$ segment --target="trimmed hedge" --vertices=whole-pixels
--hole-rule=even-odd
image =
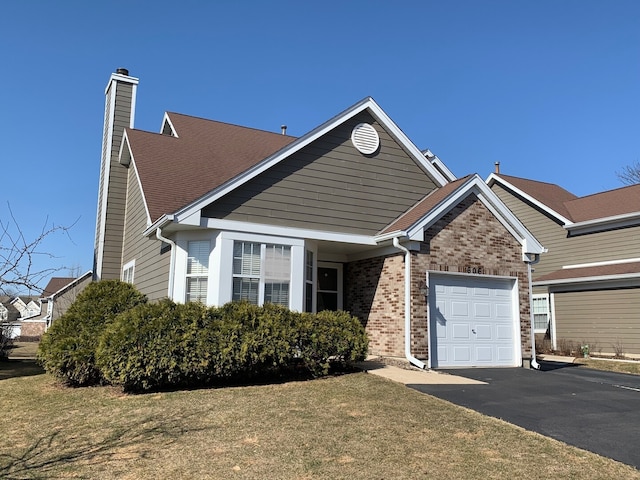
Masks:
[[[38,360],[45,370],[71,386],[82,386],[104,383],[104,378],[95,363],[95,353],[101,336],[106,327],[115,319],[117,315],[147,301],[146,296],[137,291],[132,285],[116,280],[104,280],[89,284],[79,295],[64,315],[57,319],[41,339],[38,351]]]
[[[364,359],[369,344],[364,329],[358,320],[344,312],[323,312],[317,315],[292,312],[286,308],[270,304],[260,307],[243,302],[227,304],[219,308],[208,308],[198,303],[176,304],[168,300],[156,304],[140,305],[120,315],[104,332],[97,353],[97,363],[107,381],[131,391],[143,391],[201,385],[225,379],[245,379],[267,374],[278,374],[301,366],[313,375],[327,374],[332,363]]]

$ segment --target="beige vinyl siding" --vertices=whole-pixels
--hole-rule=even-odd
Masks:
[[[208,217],[357,234],[374,234],[395,219],[436,187],[433,181],[383,128],[368,113],[362,113],[324,136],[205,209],[203,215]],[[350,138],[353,127],[360,122],[372,123],[378,132],[381,144],[379,151],[371,155],[361,155],[352,144]]]
[[[626,354],[640,354],[640,288],[629,288],[627,289],[555,293],[556,334],[558,341],[567,340],[580,343],[584,342],[590,344],[590,350],[594,353],[615,353],[614,345],[621,345]]]
[[[113,120],[113,132],[110,153],[103,151],[103,155],[109,155],[110,161],[109,178],[105,180],[106,170],[101,175],[101,190],[108,188],[106,209],[103,257],[101,279],[119,279],[121,274],[122,242],[124,223],[124,214],[126,198],[127,169],[118,163],[118,154],[125,127],[129,127],[131,114],[133,85],[126,83],[116,83],[115,104]]]
[[[537,239],[549,251],[541,256],[541,261],[535,267],[534,279],[560,269],[566,265],[572,265],[633,258],[640,258],[640,226],[594,233],[572,237],[568,237],[568,233],[557,221],[550,218],[541,211],[513,194],[497,183],[491,188]]]
[[[147,226],[147,216],[141,192],[134,168],[128,168],[128,196],[126,208],[126,217],[124,225],[124,233],[122,263],[124,265],[135,259],[134,282],[135,286],[151,300],[156,300],[167,297],[168,290],[169,270],[171,253],[169,247],[161,251],[162,243],[154,237],[150,238],[141,235]]]

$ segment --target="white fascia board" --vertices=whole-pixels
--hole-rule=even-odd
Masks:
[[[493,173],[486,179],[486,184],[490,187],[496,182],[504,186],[528,201],[557,219],[563,223],[565,227],[572,224],[573,222],[560,214],[543,203],[539,201],[500,177]]]
[[[163,128],[165,123],[168,123],[171,128],[172,134],[175,138],[179,138],[179,137],[175,128],[167,112],[165,112],[163,118],[160,129],[160,133],[162,134]]]
[[[230,220],[226,220],[207,218],[203,218],[201,222],[201,227],[216,230],[254,233],[258,232],[265,235],[292,238],[301,238],[311,240],[319,240],[369,246],[376,246],[377,244],[373,236],[364,235],[344,234],[340,233],[271,225],[260,224]]]
[[[536,281],[532,282],[532,286],[549,286],[572,285],[585,284],[589,283],[602,282],[638,280],[636,282],[632,282],[625,286],[633,286],[640,285],[640,273],[627,273],[629,274],[608,275],[585,277],[579,277],[563,279],[542,281]]]
[[[576,234],[594,233],[606,229],[627,227],[636,225],[640,225],[640,212],[633,212],[631,213],[618,215],[579,222],[574,223],[570,225],[565,225],[564,228],[571,233]]]
[[[561,268],[563,269],[571,269],[592,267],[603,266],[624,264],[631,263],[640,262],[640,258],[631,258],[627,259],[623,259],[606,261],[586,263],[582,264],[578,264],[566,265]]]
[[[133,156],[129,142],[127,131],[125,128],[123,135],[120,147],[118,154],[118,162],[122,165],[128,167],[130,164]]]
[[[163,228],[170,223],[174,222],[174,216],[165,214],[159,218],[154,222],[152,224],[148,225],[146,230],[142,234],[143,238],[151,235],[155,235],[158,228]]]
[[[474,174],[471,178],[464,183],[435,208],[410,228],[407,232],[409,237],[413,240],[420,240],[424,230],[429,228],[443,216],[470,194],[475,194],[480,201],[487,207],[500,222],[521,244],[523,248],[523,253],[533,253],[537,254],[544,253],[545,249],[487,185],[478,175]]]
[[[434,154],[428,149],[422,151],[423,154],[431,164],[435,165],[438,170],[446,177],[449,182],[455,181],[457,178],[439,158],[438,156]]]
[[[420,151],[405,135],[374,101],[371,97],[367,97],[309,132],[229,181],[187,206],[175,213],[176,221],[180,222],[182,218],[189,217],[196,210],[201,209],[259,175],[279,162],[295,153],[351,118],[363,111],[368,109],[373,117],[398,141],[410,152],[416,162],[442,186],[448,182],[424,156]]]
[[[88,277],[93,275],[93,272],[90,270],[85,273],[68,284],[64,286],[54,293],[48,297],[44,297],[47,298],[54,298],[65,291],[73,287]]]
[[[121,145],[119,157],[119,161],[121,164],[123,160],[123,156],[124,146],[126,142],[127,148],[126,151],[128,152],[130,164],[129,163],[128,168],[132,168],[140,191],[145,211],[146,217],[146,221],[147,225],[150,225],[151,221],[150,213],[147,205],[146,198],[139,175],[137,169],[134,157],[130,147],[128,139],[126,136],[126,130],[125,130],[122,144]],[[129,194],[127,190],[127,198]]]

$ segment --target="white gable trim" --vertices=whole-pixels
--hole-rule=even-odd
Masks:
[[[160,132],[162,134],[164,127],[165,123],[168,123],[170,127],[172,132],[172,136],[176,138],[180,138],[179,137],[175,128],[169,116],[168,112],[165,112],[163,118],[161,125]]]
[[[630,213],[579,222],[564,226],[564,228],[572,234],[582,234],[598,232],[606,229],[621,228],[638,225],[640,225],[640,212],[634,212]]]
[[[406,136],[402,131],[377,104],[371,97],[367,97],[309,132],[229,181],[187,206],[175,213],[175,221],[179,222],[184,219],[247,182],[324,135],[346,121],[363,111],[367,110],[390,134],[397,141],[405,148],[416,162],[421,165],[424,171],[430,175],[439,186],[446,185],[447,180],[425,157],[422,153]]]
[[[137,169],[134,156],[130,146],[126,129],[123,135],[119,153],[119,163],[133,169],[136,180],[141,193],[141,196],[145,211],[146,217],[146,223],[148,227],[151,223],[151,219],[144,192]],[[127,191],[126,195],[128,201],[129,192]]]
[[[561,222],[566,227],[574,223],[568,219],[538,200],[519,189],[507,181],[493,173],[485,181],[490,188],[494,183],[498,183],[517,194],[555,218]]]
[[[424,231],[434,224],[469,195],[474,194],[492,213],[509,232],[522,244],[523,254],[543,254],[546,250],[507,207],[500,200],[497,196],[482,180],[476,173],[465,182],[428,213],[406,230],[406,235],[410,240],[421,241],[424,237]],[[392,232],[376,238],[379,242],[393,236],[404,236],[405,232]]]

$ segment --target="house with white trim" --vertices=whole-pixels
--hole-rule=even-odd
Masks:
[[[560,348],[563,342],[571,342],[577,346],[588,345],[591,353],[618,354],[640,357],[640,184],[579,197],[555,184],[505,175],[497,172],[488,177],[487,184],[493,191],[548,250],[534,270],[533,280],[535,329],[538,335],[549,335],[553,348]]]
[[[420,150],[370,96],[365,98],[298,138],[286,135],[286,126],[276,133],[170,112],[165,113],[158,133],[134,129],[135,98],[139,81],[123,68],[110,76],[105,92],[105,112],[96,227],[94,279],[120,279],[132,283],[152,301],[167,297],[178,302],[199,301],[212,306],[240,300],[261,304],[272,302],[298,311],[345,310],[358,317],[369,333],[371,354],[404,358],[419,367],[492,366],[528,366],[532,358],[530,294],[531,265],[536,263],[545,249],[477,174],[457,179],[437,156]]]

